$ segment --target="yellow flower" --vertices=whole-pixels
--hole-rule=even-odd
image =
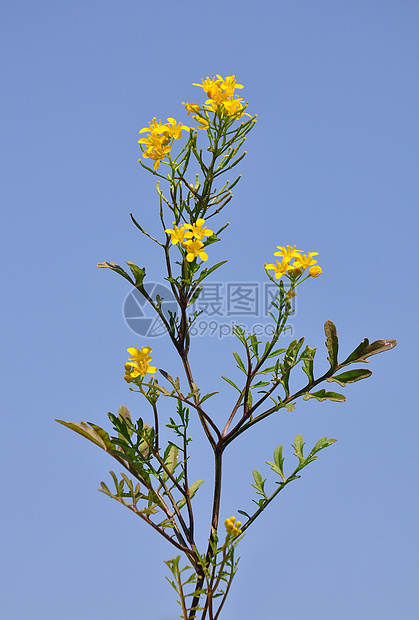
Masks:
[[[315,265],[309,268],[309,272],[310,276],[314,277],[318,277],[322,272],[322,268],[319,265]]]
[[[217,74],[217,76],[212,78],[207,77],[205,80],[201,80],[202,84],[193,84],[197,86],[202,87],[208,98],[205,102],[203,109],[214,112],[224,113],[230,116],[237,115],[237,118],[241,118],[245,114],[251,116],[244,112],[245,107],[242,99],[234,95],[235,88],[240,89],[244,86],[237,83],[234,75],[223,78]],[[194,117],[199,122],[202,117]],[[207,129],[207,123],[203,123]]]
[[[170,153],[173,139],[181,139],[181,129],[189,130],[191,129],[181,123],[177,123],[174,118],[168,118],[168,124],[163,124],[154,117],[150,123],[148,128],[142,128],[138,133],[150,132],[147,136],[137,141],[144,145],[143,158],[151,158],[154,162],[154,169],[158,169],[162,160]]]
[[[228,95],[225,95],[224,91],[222,87],[222,78],[218,79],[212,78],[211,80],[208,76],[204,81],[202,78],[202,84],[192,84],[203,88],[204,91],[210,99],[220,103],[223,99],[228,97]]]
[[[196,115],[192,117],[197,121],[200,126],[198,126],[198,129],[207,130],[209,126],[209,124],[207,120],[203,117],[199,115]]]
[[[192,103],[182,102],[182,105],[184,105],[187,112],[188,117],[189,116],[191,112],[195,113],[199,112],[200,108],[200,105],[198,104]]]
[[[143,152],[143,157],[152,159],[155,163],[154,164],[154,169],[158,169],[162,160],[169,154],[172,146],[168,142],[170,141],[164,136],[160,136],[151,134],[145,138],[140,139],[138,143],[145,144],[146,148]]]
[[[167,118],[168,122],[166,126],[166,131],[167,135],[176,140],[181,138],[182,137],[181,132],[182,129],[189,131],[190,131],[190,128],[184,125],[180,122],[177,123],[174,118]]]
[[[199,257],[204,261],[208,260],[208,256],[204,250],[205,246],[201,241],[197,240],[191,240],[187,241],[183,244],[187,252],[186,259],[188,262],[192,262],[195,258]]]
[[[171,234],[171,241],[173,245],[175,245],[180,242],[181,244],[185,238],[185,234],[186,230],[185,226],[179,227],[176,226],[174,221],[173,224],[174,225],[173,229],[166,229],[165,232],[169,234]]]
[[[235,537],[239,536],[242,532],[243,531],[239,529],[241,525],[241,521],[236,521],[236,518],[233,516],[225,520],[225,525],[226,529],[229,534],[233,534]]]
[[[279,280],[282,276],[286,274],[288,270],[292,269],[289,264],[289,260],[288,260],[284,258],[280,264],[278,260],[276,260],[276,265],[274,264],[265,264],[265,269],[274,269],[274,277]]]
[[[167,129],[167,127],[161,123],[161,120],[157,121],[155,116],[150,123],[149,121],[149,127],[142,128],[139,132],[140,133],[149,132],[153,135],[159,135],[165,133]]]
[[[318,262],[312,257],[319,254],[316,252],[311,253],[307,253],[307,255],[297,252],[295,258],[294,267],[299,267],[304,270]]]
[[[194,237],[197,239],[202,239],[207,236],[211,236],[213,233],[213,231],[207,228],[203,227],[205,223],[205,219],[199,218],[195,224],[185,224],[185,228],[191,229],[184,234],[185,238],[190,239]]]
[[[277,246],[277,247],[280,251],[274,253],[274,256],[280,256],[287,260],[288,262],[293,258],[299,256],[300,254],[296,249],[295,250],[296,246],[291,246],[287,245],[286,248],[282,246]]]
[[[153,350],[147,346],[140,349],[136,348],[128,348],[127,350],[130,355],[129,361],[125,365],[125,379],[128,383],[140,376],[145,377],[147,373],[153,374],[157,372],[157,368],[149,365],[149,363],[153,358],[149,355]]]
[[[241,118],[244,114],[248,114],[244,112],[244,107],[242,103],[244,100],[236,96],[237,97],[230,97],[227,101],[223,101],[222,105],[229,116],[236,114],[242,110],[243,110],[242,114],[238,115],[237,118]]]

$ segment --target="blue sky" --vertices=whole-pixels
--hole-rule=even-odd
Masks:
[[[171,620],[178,614],[163,562],[173,551],[128,511],[95,490],[114,463],[92,445],[55,423],[54,418],[107,424],[106,412],[125,404],[141,416],[143,408],[122,379],[127,347],[147,344],[129,330],[122,317],[122,304],[130,288],[113,273],[96,269],[96,262],[132,260],[146,269],[151,282],[161,279],[163,259],[129,221],[131,211],[149,232],[159,234],[155,180],[138,166],[138,131],[153,117],[187,120],[180,102],[197,100],[199,90],[191,84],[206,76],[235,74],[258,121],[246,144],[247,156],[238,170],[244,175],[224,218],[232,223],[212,256],[230,260],[213,281],[263,283],[265,262],[271,262],[277,245],[293,244],[318,253],[323,274],[299,292],[294,334],[318,349],[319,369],[325,365],[323,323],[330,318],[337,325],[343,355],[364,339],[398,338],[396,350],[371,358],[372,379],[345,387],[346,404],[299,402],[293,414],[279,413],[236,442],[226,460],[222,515],[250,508],[253,467],[269,475],[266,464],[278,444],[283,443],[289,467],[293,460],[291,444],[299,431],[310,445],[325,435],[339,440],[286,489],[243,539],[240,566],[224,616],[225,620],[252,618],[382,620],[417,617],[417,406],[414,402],[418,299],[416,286],[418,121],[417,36],[419,9],[416,2],[307,0],[182,2],[107,1],[36,2],[18,1],[3,3],[1,33],[3,98],[1,102],[3,235],[2,410],[3,508],[1,512],[3,613],[6,619],[83,620],[129,617]],[[232,395],[218,375],[234,376],[234,339],[205,336],[196,340],[191,360],[203,389],[223,389],[213,416],[224,421]],[[209,450],[195,425],[194,472],[207,481],[196,498],[205,543],[212,474]],[[152,342],[154,359],[174,375],[181,370],[166,338]]]

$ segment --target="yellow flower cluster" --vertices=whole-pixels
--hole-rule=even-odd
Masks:
[[[286,247],[282,246],[277,246],[279,252],[275,252],[273,256],[280,256],[282,261],[276,260],[276,264],[265,264],[265,269],[274,269],[274,278],[279,279],[284,275],[287,275],[294,278],[299,276],[307,269],[310,276],[317,277],[322,273],[322,268],[316,264],[317,262],[313,257],[319,253],[313,252],[305,254],[296,250],[296,246],[291,246],[287,245]],[[294,263],[290,263],[293,259]]]
[[[152,349],[148,346],[140,348],[128,348],[127,350],[130,355],[129,361],[125,365],[125,374],[124,379],[129,383],[133,381],[136,378],[140,376],[144,378],[148,372],[149,373],[153,374],[157,372],[157,368],[149,365],[149,362],[153,359],[150,355]]]
[[[173,229],[166,229],[165,232],[171,235],[171,241],[173,245],[180,244],[182,248],[186,251],[186,261],[191,262],[198,257],[204,261],[208,260],[208,256],[205,251],[205,244],[200,240],[212,235],[213,231],[205,227],[205,220],[200,218],[193,224],[185,224],[179,227],[173,221]]]
[[[202,84],[192,84],[202,88],[208,97],[202,109],[207,111],[220,112],[228,116],[235,116],[240,119],[244,114],[251,116],[244,112],[246,106],[243,99],[234,94],[235,89],[242,89],[243,85],[236,83],[235,76],[228,76],[224,79],[219,74],[211,79],[208,76],[204,81],[202,78]],[[207,119],[203,116],[199,114],[201,108],[199,104],[182,102],[185,107],[187,114],[194,113],[193,117],[198,123],[200,129],[207,129],[209,125]]]
[[[182,138],[181,132],[183,129],[188,131],[191,129],[172,118],[168,118],[168,123],[164,124],[153,118],[148,127],[141,129],[139,133],[149,132],[147,136],[137,141],[141,144],[144,144],[143,157],[152,159],[154,162],[154,169],[158,169],[162,160],[170,153],[173,141]]]
[[[228,519],[226,519],[225,524],[226,529],[229,534],[232,533],[235,537],[239,536],[242,532],[243,531],[239,529],[241,525],[241,521],[236,521],[236,518],[233,516]]]

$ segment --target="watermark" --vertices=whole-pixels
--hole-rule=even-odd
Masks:
[[[272,282],[236,282],[216,282],[204,283],[199,297],[188,309],[188,315],[193,316],[195,312],[200,313],[190,328],[191,336],[207,336],[222,339],[233,335],[233,329],[236,325],[257,336],[271,336],[275,329],[275,323],[269,314],[273,309],[270,303],[278,296],[278,287]],[[163,322],[145,298],[137,289],[133,288],[126,297],[123,304],[123,318],[129,329],[139,336],[150,338],[159,338],[167,333]],[[155,301],[158,295],[162,300],[161,309],[164,316],[169,322],[171,315],[178,314],[178,307],[171,289],[167,284],[148,282],[144,287],[149,296]],[[296,298],[291,299],[294,311]],[[285,333],[292,335],[292,327]]]

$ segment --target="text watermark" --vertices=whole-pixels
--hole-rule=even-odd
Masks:
[[[192,316],[196,312],[200,313],[190,328],[191,336],[208,336],[222,339],[233,335],[233,329],[236,325],[249,332],[262,336],[270,337],[275,329],[275,324],[269,314],[274,310],[271,303],[278,295],[278,287],[272,282],[236,282],[212,282],[203,284],[203,288],[198,298],[188,309],[188,316]],[[129,329],[138,335],[149,338],[159,338],[167,333],[163,322],[142,294],[135,287],[127,295],[123,304],[123,318]],[[149,296],[155,301],[158,296],[163,299],[160,310],[168,321],[171,314],[178,314],[178,307],[172,291],[167,284],[148,282],[144,287]],[[291,302],[295,311],[296,297],[292,297]],[[285,333],[292,335],[292,327]]]

